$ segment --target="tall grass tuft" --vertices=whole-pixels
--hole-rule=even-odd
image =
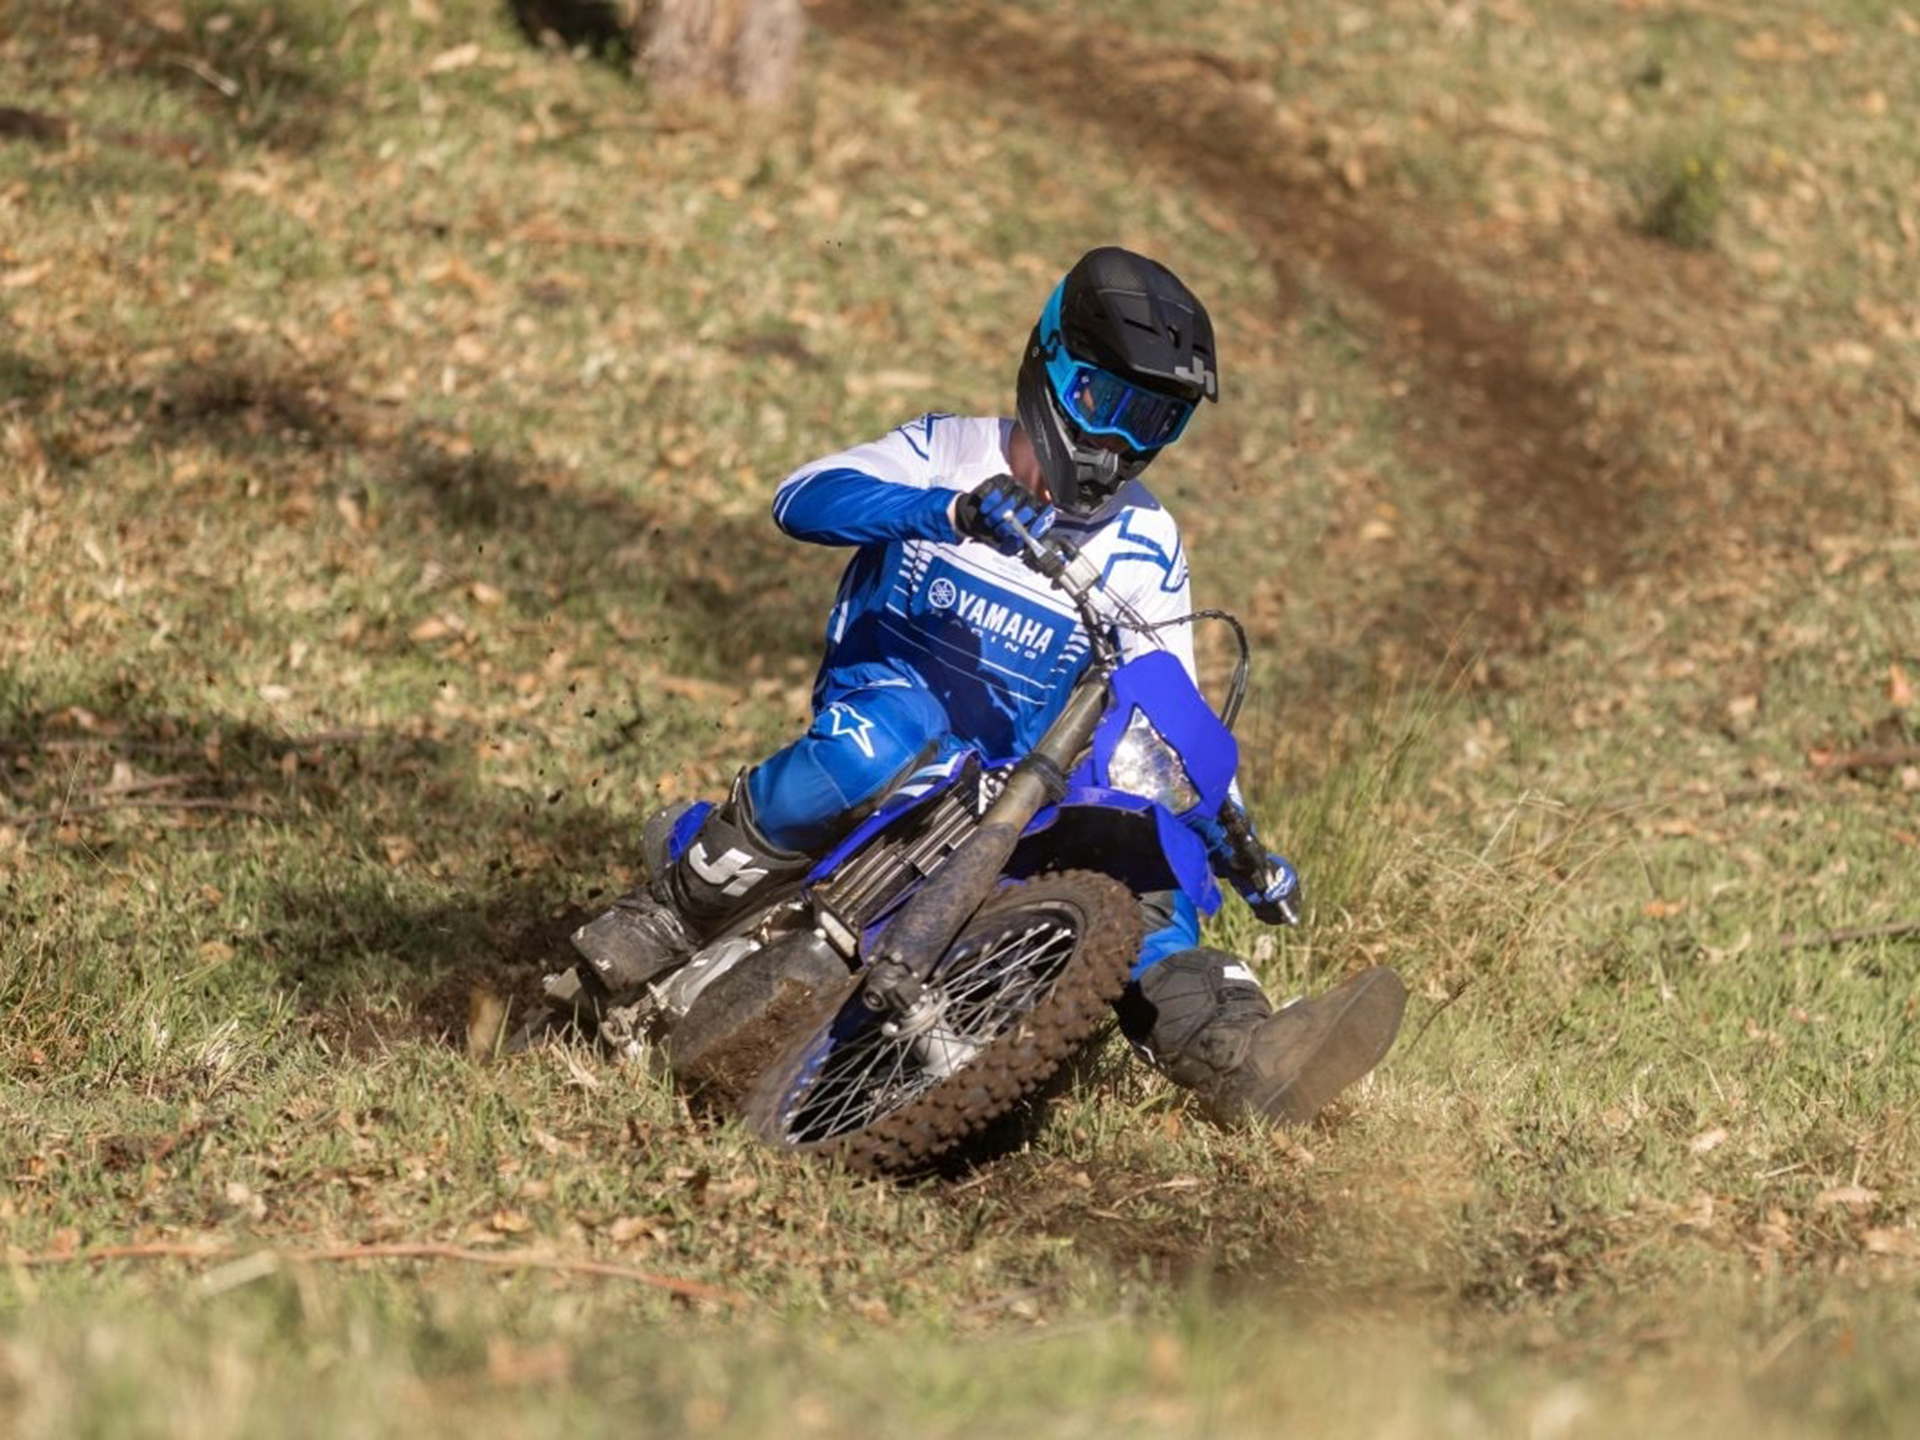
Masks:
[[[1726,204],[1730,164],[1717,139],[1666,142],[1656,149],[1636,182],[1637,226],[1645,234],[1684,248],[1701,250],[1712,245],[1716,224]]]

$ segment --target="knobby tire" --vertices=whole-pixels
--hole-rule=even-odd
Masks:
[[[1007,1113],[1044,1084],[1100,1026],[1124,988],[1142,942],[1143,928],[1135,898],[1119,883],[1095,872],[1069,871],[1045,875],[990,897],[945,954],[935,976],[956,979],[970,975],[968,966],[991,954],[991,935],[1012,931],[1012,918],[1023,914],[1071,922],[1072,950],[1029,1007],[1012,1017],[984,1048],[946,1076],[860,1126],[822,1139],[794,1138],[788,1119],[804,1105],[802,1085],[814,1083],[828,1068],[833,1027],[861,1014],[860,975],[829,997],[802,1027],[798,1038],[764,1074],[742,1107],[748,1127],[762,1140],[777,1147],[829,1159],[863,1174],[903,1174],[925,1169],[936,1158]]]

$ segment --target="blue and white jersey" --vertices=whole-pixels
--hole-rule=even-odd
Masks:
[[[1088,659],[1088,638],[1070,601],[1020,562],[986,544],[958,539],[947,516],[955,494],[1011,470],[1006,455],[1012,420],[929,413],[879,439],[805,465],[780,485],[772,514],[783,530],[804,541],[859,547],[842,579],[828,625],[825,656],[815,690],[816,708],[874,685],[913,684],[927,689],[945,707],[953,733],[997,761],[1025,753],[1044,731]],[[1099,566],[1108,587],[1153,623],[1190,611],[1188,570],[1176,521],[1138,480],[1094,523],[1061,515],[1054,531]],[[1166,649],[1193,674],[1190,627],[1178,624],[1150,636],[1122,633],[1122,652],[1129,658],[1148,649]]]

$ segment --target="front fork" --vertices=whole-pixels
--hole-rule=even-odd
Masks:
[[[913,1018],[928,1001],[926,981],[968,920],[995,888],[1027,825],[1042,807],[1065,794],[1065,773],[1090,742],[1108,702],[1108,686],[1102,673],[1094,673],[1074,688],[1062,710],[1032,751],[1015,766],[973,834],[963,841],[887,927],[861,989],[863,1002],[895,1024],[924,1023]]]

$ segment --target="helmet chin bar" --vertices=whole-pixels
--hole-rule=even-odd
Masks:
[[[1116,450],[1084,443],[1085,436],[1069,422],[1063,422],[1061,454],[1071,468],[1072,496],[1063,502],[1057,495],[1054,502],[1066,513],[1080,519],[1096,518],[1125,486],[1140,475],[1159,451]]]
[[[1019,377],[1017,414],[1033,448],[1054,505],[1067,515],[1084,520],[1094,518],[1126,484],[1138,476],[1157,452],[1117,451],[1090,443],[1064,412],[1043,375],[1037,341],[1031,343]]]
[[[1121,456],[1113,451],[1074,445],[1070,451],[1074,468],[1075,498],[1083,507],[1089,498],[1101,503],[1116,492],[1125,479],[1121,472]]]

